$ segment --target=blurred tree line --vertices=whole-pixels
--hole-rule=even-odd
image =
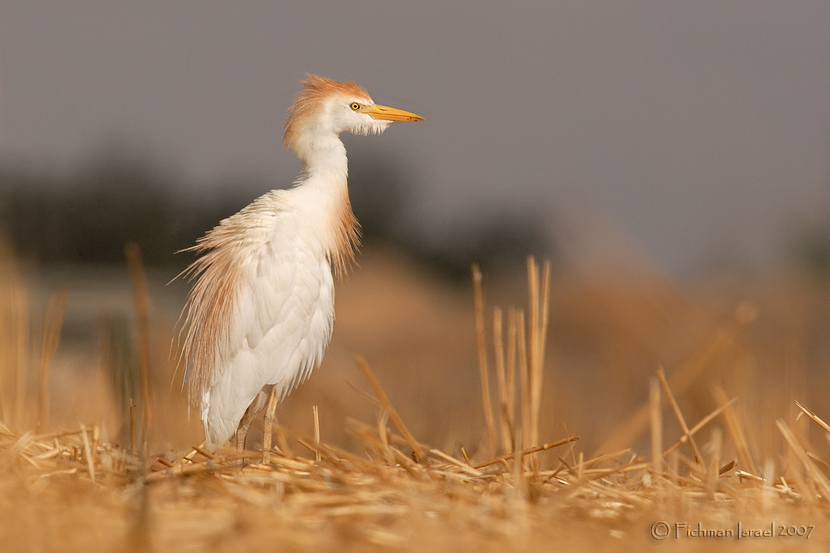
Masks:
[[[210,217],[223,217],[233,198],[211,198],[207,201],[187,200],[174,178],[159,171],[149,162],[106,155],[67,174],[56,175],[32,169],[0,168],[0,231],[7,235],[20,253],[43,263],[123,263],[126,242],[136,242],[141,246],[145,262],[154,265],[177,263],[172,253],[185,247],[212,225],[206,223]]]
[[[121,264],[124,258],[124,245],[128,242],[138,242],[147,265],[171,265],[183,267],[193,259],[192,255],[174,255],[176,251],[188,247],[222,219],[231,215],[271,188],[270,184],[249,179],[228,179],[207,183],[196,183],[159,168],[152,160],[136,158],[120,152],[107,151],[70,171],[56,174],[30,167],[22,168],[0,166],[0,233],[10,239],[19,253],[40,263]],[[381,241],[395,245],[450,277],[468,278],[470,264],[474,262],[496,268],[510,263],[523,268],[525,256],[532,254],[549,257],[551,253],[541,219],[512,217],[506,214],[478,218],[476,225],[461,223],[437,244],[428,243],[418,232],[401,224],[413,186],[392,160],[355,156],[350,164],[350,192],[353,209],[362,226],[365,244]]]

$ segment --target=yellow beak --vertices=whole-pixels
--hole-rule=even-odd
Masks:
[[[363,106],[361,110],[368,114],[373,118],[378,120],[395,121],[423,121],[424,118],[416,114],[390,107],[374,104],[375,105]]]

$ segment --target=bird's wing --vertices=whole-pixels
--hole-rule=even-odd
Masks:
[[[201,395],[200,414],[211,443],[222,443],[231,436],[250,403],[266,384],[275,384],[283,397],[308,377],[313,368],[319,364],[332,332],[333,308],[333,286],[331,271],[325,261],[316,260],[301,247],[294,252],[275,252],[276,256],[266,255],[256,263],[255,284],[241,287],[237,299],[237,314],[230,329],[231,337],[211,378],[209,386]]]
[[[223,221],[200,241],[195,248],[204,253],[190,269],[196,280],[186,307],[186,336],[184,354],[187,364],[186,380],[190,383],[191,399],[203,398],[204,394],[221,380],[225,381],[226,393],[249,401],[265,383],[279,383],[286,388],[292,382],[280,382],[298,376],[287,372],[307,373],[319,359],[331,333],[330,290],[325,289],[331,277],[324,254],[316,252],[313,244],[308,243],[302,224],[282,191],[273,191],[260,198],[239,213]],[[325,342],[316,346],[302,341],[313,341]],[[306,350],[304,355],[298,355],[298,350]]]

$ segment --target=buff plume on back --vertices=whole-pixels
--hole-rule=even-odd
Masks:
[[[352,262],[359,243],[359,228],[348,199],[346,150],[339,138],[341,131],[364,135],[382,133],[392,121],[421,121],[419,115],[375,104],[365,90],[354,82],[343,83],[308,74],[302,88],[288,112],[283,143],[303,161],[304,168],[291,189],[270,191],[233,216],[225,219],[188,250],[201,255],[184,273],[195,281],[183,313],[185,336],[182,355],[187,367],[185,377],[193,403],[198,405],[209,448],[223,445],[236,431],[238,448],[243,448],[246,432],[255,414],[261,410],[269,393],[275,398],[284,397],[319,365],[331,335],[334,315],[334,288],[332,271],[341,276]],[[277,401],[269,401],[270,410]]]

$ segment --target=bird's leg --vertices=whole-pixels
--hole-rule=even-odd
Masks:
[[[241,455],[245,449],[245,443],[246,437],[255,415],[255,410],[252,403],[246,411],[242,419],[239,424],[236,434],[236,438],[237,452]]]
[[[245,441],[252,419],[248,417],[248,420],[243,419],[239,426],[236,435],[236,439],[237,453],[242,454],[245,448]]]
[[[276,385],[272,387],[265,412],[263,426],[263,462],[267,464],[270,462],[270,457],[273,429],[273,424],[275,421],[275,412],[278,401],[278,388]]]

